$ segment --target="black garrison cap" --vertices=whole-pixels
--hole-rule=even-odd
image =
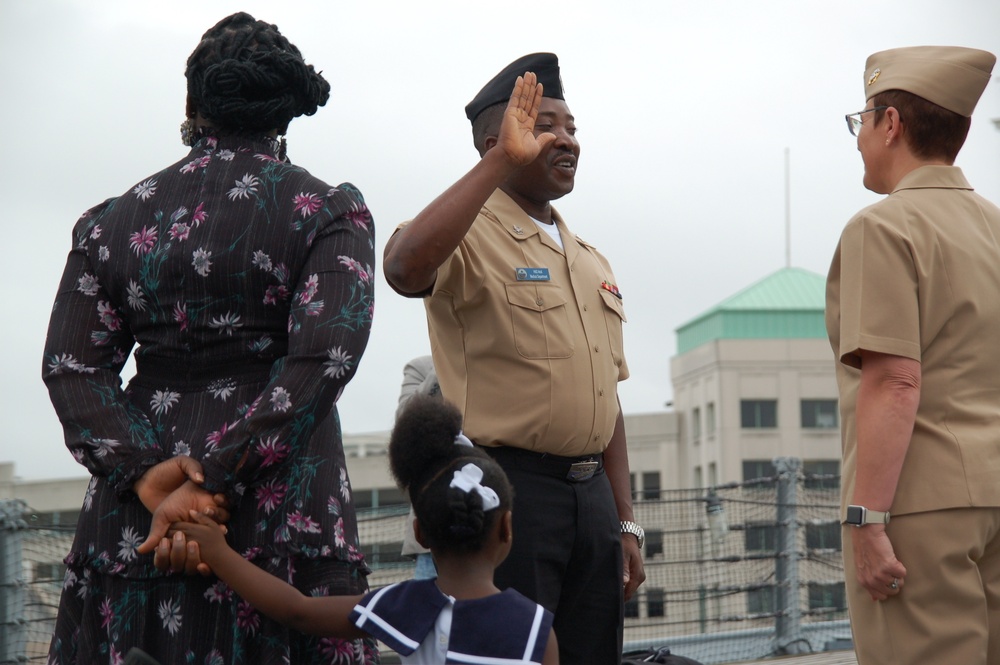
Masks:
[[[517,78],[527,72],[535,73],[539,82],[543,84],[543,96],[563,100],[563,90],[557,56],[551,53],[534,53],[522,57],[509,64],[488,82],[465,108],[468,119],[472,122],[487,107],[509,100]]]

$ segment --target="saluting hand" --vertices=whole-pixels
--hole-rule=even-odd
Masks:
[[[543,94],[543,87],[533,72],[526,72],[524,76],[518,77],[508,104],[497,139],[496,147],[502,151],[513,166],[521,166],[532,162],[548,144],[555,140],[555,135],[548,132],[535,136],[534,129]]]

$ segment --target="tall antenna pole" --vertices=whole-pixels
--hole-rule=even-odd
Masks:
[[[791,268],[791,223],[790,200],[790,150],[787,146],[784,151],[785,165],[785,240],[786,246],[785,250],[786,258],[786,268]]]

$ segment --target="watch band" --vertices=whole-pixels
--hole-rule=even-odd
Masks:
[[[875,511],[859,505],[848,505],[846,518],[843,523],[849,525],[859,527],[871,524],[888,524],[890,520],[890,513],[887,511]]]
[[[644,533],[644,529],[634,521],[621,521],[620,524],[622,533],[628,533],[634,535],[637,539],[640,550],[644,545],[645,538]]]

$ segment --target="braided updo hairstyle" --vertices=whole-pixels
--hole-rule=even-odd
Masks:
[[[499,519],[512,506],[513,490],[505,473],[493,459],[480,449],[455,444],[456,437],[461,431],[462,416],[454,405],[439,398],[425,395],[414,395],[397,421],[389,441],[389,459],[391,472],[402,489],[408,492],[426,544],[431,549],[457,553],[480,551]],[[482,497],[477,493],[450,487],[455,472],[471,462],[483,471],[482,485],[493,489],[499,497],[499,508],[484,511]]]
[[[277,129],[279,134],[284,134],[290,121],[301,115],[312,115],[329,100],[330,84],[310,65],[306,64],[299,50],[282,35],[276,26],[256,19],[247,13],[239,12],[224,19],[207,31],[188,59],[185,74],[188,84],[188,97],[194,108],[223,131],[240,132],[259,132]]]

